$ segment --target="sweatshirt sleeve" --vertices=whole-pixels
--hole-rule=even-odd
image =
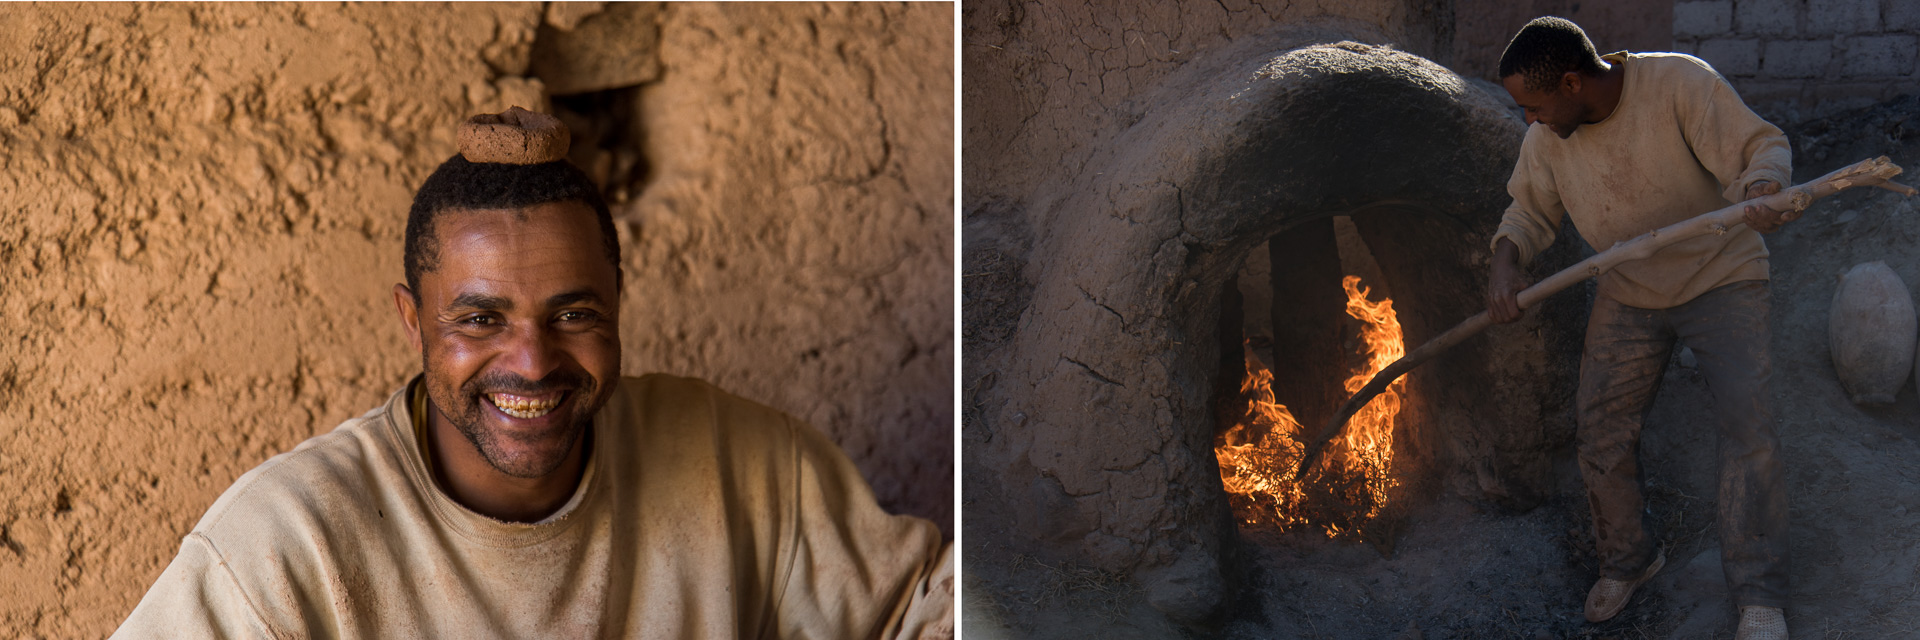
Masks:
[[[179,553],[112,637],[116,640],[150,638],[253,638],[272,637],[225,561],[205,536],[194,532],[186,537]]]
[[[1513,199],[1488,246],[1495,247],[1502,238],[1508,239],[1517,247],[1520,264],[1524,266],[1554,242],[1566,211],[1556,187],[1550,165],[1539,158],[1539,150],[1535,138],[1544,127],[1532,126],[1522,146],[1518,161],[1508,184],[1508,190]]]
[[[1723,186],[1722,196],[1729,202],[1742,202],[1748,186],[1756,181],[1769,180],[1783,188],[1791,185],[1791,149],[1782,130],[1761,118],[1745,105],[1731,86],[1716,73],[1708,71],[1712,81],[1701,83],[1707,89],[1682,97],[1679,101],[1687,142],[1702,165],[1708,169]]]
[[[932,523],[922,519],[888,514],[878,506],[864,478],[834,443],[804,424],[790,422],[794,435],[794,521],[790,557],[783,560],[789,571],[776,598],[777,635],[782,638],[912,638],[949,639],[953,637],[953,579],[952,550]]]

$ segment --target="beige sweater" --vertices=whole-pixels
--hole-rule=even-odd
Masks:
[[[541,524],[510,524],[487,518],[456,504],[430,480],[417,447],[404,386],[385,405],[267,461],[243,476],[217,500],[184,541],[179,553],[116,634],[115,638],[284,637],[561,638],[802,638],[951,637],[952,553],[931,522],[882,512],[858,472],[831,441],[777,411],[731,396],[701,381],[665,376],[624,379],[596,420],[592,453],[574,499]]]
[[[1680,53],[1621,54],[1604,56],[1610,63],[1625,64],[1625,83],[1617,108],[1605,121],[1581,126],[1564,141],[1542,124],[1528,128],[1508,189],[1514,199],[1494,237],[1512,240],[1524,265],[1553,242],[1564,215],[1570,214],[1577,231],[1598,251],[1644,233],[1743,200],[1747,185],[1762,179],[1787,187],[1792,159],[1784,133],[1749,110],[1734,91],[1706,62]],[[1744,226],[1733,232],[1696,238],[1668,246],[1648,259],[1623,264],[1600,278],[1600,292],[1628,306],[1659,309],[1680,305],[1713,288],[1741,280],[1768,279],[1767,248],[1758,233]]]

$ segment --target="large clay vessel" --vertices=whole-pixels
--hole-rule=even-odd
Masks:
[[[1833,364],[1846,393],[1855,404],[1868,405],[1890,404],[1914,367],[1916,355],[1916,314],[1912,298],[1900,277],[1882,260],[1855,265],[1841,278],[1831,305],[1829,327]]]

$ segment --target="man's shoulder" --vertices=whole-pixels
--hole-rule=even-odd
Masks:
[[[1692,55],[1675,52],[1626,53],[1630,72],[1659,84],[1688,84],[1721,81],[1723,77],[1708,62]]]
[[[710,421],[714,426],[725,429],[787,429],[793,420],[780,410],[735,394],[703,379],[656,373],[639,376],[622,377],[618,393],[624,401],[618,410],[635,413],[634,417],[656,422]]]
[[[629,429],[632,453],[664,466],[698,468],[706,464],[703,460],[722,461],[733,474],[781,476],[795,471],[794,464],[811,465],[822,455],[844,455],[830,438],[812,426],[776,408],[739,396],[705,380],[662,374],[622,378],[617,396],[608,406]]]
[[[304,537],[302,533],[355,520],[351,514],[371,507],[382,483],[393,481],[399,474],[389,439],[381,436],[388,420],[390,401],[267,460],[239,477],[213,504],[194,527],[194,531],[226,546]]]

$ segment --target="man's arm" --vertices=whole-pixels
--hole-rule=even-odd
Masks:
[[[1554,242],[1565,214],[1565,208],[1554,183],[1551,168],[1539,155],[1534,144],[1536,132],[1530,130],[1507,188],[1514,201],[1506,211],[1491,243],[1493,251],[1486,297],[1489,318],[1498,323],[1510,323],[1522,317],[1515,296],[1528,285],[1520,267]]]
[[[1487,308],[1490,319],[1499,324],[1511,323],[1523,316],[1517,304],[1517,294],[1529,285],[1520,271],[1517,247],[1508,239],[1503,237],[1496,240],[1491,265],[1490,281],[1487,294]]]
[[[197,532],[185,537],[180,551],[129,616],[112,636],[115,640],[145,638],[249,638],[273,637],[224,561],[208,539]]]
[[[1791,178],[1791,149],[1783,132],[1754,113],[1722,78],[1714,74],[1705,91],[1692,95],[1684,94],[1680,102],[1687,142],[1702,165],[1709,170],[1724,187],[1722,196],[1732,203],[1778,192]],[[1783,213],[1763,207],[1748,207],[1745,213],[1747,225],[1762,233],[1771,233],[1799,216],[1799,212]]]
[[[917,579],[909,597],[904,600],[898,626],[888,637],[903,639],[951,639],[954,635],[954,616],[953,605],[955,593],[952,544],[943,544],[938,554],[938,564],[933,571]]]
[[[864,478],[835,444],[807,425],[790,421],[794,437],[794,531],[788,557],[780,558],[788,572],[778,584],[775,632],[781,638],[952,638],[954,588],[951,544],[944,543],[937,527],[923,519],[888,514],[878,506]]]

